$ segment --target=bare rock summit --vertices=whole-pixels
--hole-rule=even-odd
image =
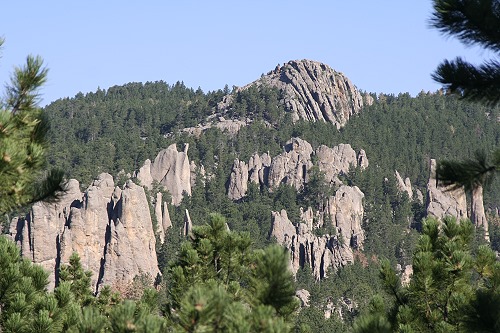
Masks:
[[[343,74],[334,70],[325,64],[310,60],[294,60],[277,67],[250,85],[266,85],[279,88],[283,92],[285,108],[292,113],[293,120],[320,121],[332,123],[338,128],[343,127],[352,115],[359,113],[363,106],[363,98],[361,94],[351,81]]]

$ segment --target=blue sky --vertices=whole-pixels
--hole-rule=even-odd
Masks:
[[[422,90],[435,91],[440,87],[430,79],[430,74],[443,59],[459,55],[476,64],[488,57],[488,53],[477,48],[466,48],[453,38],[447,38],[427,25],[432,8],[431,1],[385,0],[373,1],[369,0],[289,1],[274,0],[234,1],[147,1],[35,1],[15,0],[2,5],[2,19],[0,23],[0,33],[6,40],[0,61],[0,83],[7,83],[13,66],[22,64],[27,54],[37,54],[43,57],[49,70],[49,79],[42,91],[44,105],[59,98],[72,97],[79,92],[85,93],[131,82],[141,82],[162,80],[170,84],[180,81],[195,89],[199,87],[205,91],[222,89],[225,84],[241,86],[253,81],[279,64],[290,60],[309,59],[323,62],[348,76],[359,89],[370,92],[391,93],[410,92],[413,96]]]

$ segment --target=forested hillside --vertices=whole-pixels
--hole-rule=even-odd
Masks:
[[[81,180],[84,188],[100,172],[106,171],[117,175],[135,172],[147,158],[153,159],[160,150],[175,142],[180,147],[189,142],[189,157],[198,166],[203,165],[208,176],[202,185],[202,177],[198,177],[192,194],[170,212],[173,225],[165,243],[157,249],[160,269],[164,270],[181,242],[178,231],[183,226],[186,208],[195,224],[202,224],[212,211],[226,216],[230,229],[250,233],[255,249],[270,244],[271,211],[287,210],[292,221],[299,223],[300,208],[320,204],[311,200],[311,193],[322,191],[321,178],[298,192],[290,186],[281,185],[276,191],[250,184],[247,196],[235,203],[226,196],[228,181],[234,159],[247,160],[254,152],[280,154],[286,141],[293,137],[299,137],[311,143],[314,149],[322,144],[331,146],[349,142],[356,150],[364,149],[371,164],[366,170],[354,169],[342,176],[345,183],[358,186],[365,195],[364,227],[366,234],[364,252],[360,253],[357,261],[317,284],[306,268],[297,275],[299,286],[310,291],[313,306],[301,312],[300,321],[318,329],[345,329],[374,293],[381,293],[381,286],[377,284],[377,258],[386,258],[403,266],[409,263],[421,221],[425,214],[425,200],[421,203],[398,192],[394,174],[396,170],[425,195],[429,174],[430,158],[468,158],[478,150],[491,151],[500,139],[497,119],[499,110],[461,102],[456,97],[424,92],[413,98],[409,94],[391,95],[365,95],[365,99],[372,100],[340,130],[324,121],[292,121],[279,90],[263,85],[233,91],[229,106],[222,109],[216,106],[231,92],[227,89],[206,93],[187,88],[181,83],[170,85],[163,82],[145,83],[134,83],[56,101],[45,108],[44,112],[52,124],[50,163],[67,171],[69,176]],[[194,135],[182,129],[221,118],[245,121],[236,134],[229,134],[215,127],[207,128]],[[485,194],[486,207],[496,210],[500,197],[497,186],[492,186]],[[321,320],[327,307],[342,308],[343,322],[334,316],[327,320]],[[338,305],[337,300],[357,300],[356,306]],[[493,244],[497,244],[496,231],[492,229]]]
[[[375,101],[371,106],[366,106],[359,116],[353,117],[341,131],[324,122],[292,122],[280,100],[279,91],[264,86],[235,93],[231,108],[222,114],[215,108],[229,89],[206,93],[186,88],[181,82],[171,86],[161,81],[147,84],[134,83],[56,101],[45,108],[45,113],[51,124],[50,163],[67,170],[68,176],[80,179],[85,185],[102,170],[116,174],[121,170],[130,173],[139,168],[146,158],[153,159],[157,152],[172,143],[191,143],[190,154],[191,159],[202,164],[210,170],[215,155],[222,162],[226,173],[234,157],[246,159],[255,152],[279,152],[286,141],[292,137],[301,137],[316,147],[321,144],[332,145],[340,143],[349,143],[356,148],[365,150],[371,162],[386,176],[397,170],[423,190],[429,177],[429,158],[469,158],[478,150],[489,151],[497,145],[499,139],[497,116],[499,110],[462,102],[451,96],[445,96],[435,93],[422,93],[415,97],[405,94],[372,96]],[[227,118],[246,117],[256,121],[241,129],[236,136],[221,135],[220,131],[211,128],[198,138],[179,133],[181,129],[203,123],[210,115],[222,115]],[[492,209],[500,196],[494,190],[488,192],[487,202]]]

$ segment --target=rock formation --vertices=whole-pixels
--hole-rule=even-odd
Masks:
[[[412,200],[413,196],[413,192],[410,179],[407,177],[403,182],[403,180],[398,171],[396,169],[395,174],[398,190],[401,193],[405,192],[407,193],[410,200]]]
[[[164,244],[165,232],[163,224],[163,220],[162,203],[163,203],[162,198],[162,193],[159,191],[156,195],[154,207],[156,208],[154,210],[157,223],[155,233],[159,236],[161,244]]]
[[[151,218],[149,212],[149,208],[144,189],[129,180],[121,192],[121,196],[114,208],[114,215],[110,225],[110,239],[107,245],[104,260],[104,273],[102,279],[102,284],[111,286],[130,283],[132,278],[137,275],[148,274],[154,279],[160,273],[157,265],[157,261],[155,245],[156,241],[154,235]]]
[[[313,213],[311,207],[302,212],[302,223],[295,225],[288,219],[287,211],[272,212],[272,228],[270,232],[270,237],[274,237],[278,243],[286,247],[290,252],[290,262],[291,270],[294,274],[302,267],[309,266],[317,280],[326,277],[329,269],[335,270],[354,261],[353,249],[362,248],[364,237],[364,233],[361,226],[364,211],[362,205],[363,193],[356,187],[342,186],[328,201],[323,210],[316,213],[321,225],[329,224],[335,232],[331,235],[327,234],[320,236],[316,235],[313,230],[319,226],[313,226]]]
[[[243,127],[247,125],[252,122],[250,119],[241,120],[235,119],[226,119],[222,116],[220,116],[215,119],[209,116],[204,124],[199,124],[193,127],[183,128],[180,132],[198,137],[204,132],[209,129],[214,127],[231,136],[235,136],[239,131]]]
[[[343,185],[336,191],[335,195],[329,198],[323,212],[321,212],[321,223],[331,223],[336,227],[339,234],[342,235],[343,242],[355,249],[361,248],[365,238],[363,229],[361,227],[364,213],[363,202],[364,195],[357,186],[352,187]],[[332,221],[324,221],[328,216]]]
[[[463,189],[449,190],[450,189],[439,184],[436,178],[436,161],[431,158],[430,169],[430,175],[427,187],[427,215],[442,219],[444,216],[449,215],[453,216],[459,219],[467,218],[467,209],[465,193]]]
[[[301,303],[301,307],[309,307],[310,305],[309,303],[310,295],[309,291],[305,289],[301,289],[296,291],[296,295],[299,299]]]
[[[192,231],[193,225],[192,221],[190,217],[189,211],[186,208],[185,213],[184,225],[183,227],[182,236],[187,237],[191,235],[192,235]]]
[[[367,167],[368,161],[366,157],[366,153],[362,150],[363,156],[360,154],[360,159],[349,144],[340,144],[332,148],[322,145],[316,149],[314,154],[317,158],[320,171],[324,172],[326,181],[330,183],[339,184],[340,182],[337,177],[340,173],[347,174],[350,168],[355,166],[359,166],[363,168]]]
[[[272,160],[268,153],[265,153],[259,156],[256,152],[253,156],[251,156],[248,164],[249,172],[249,180],[256,184],[269,184],[269,171],[272,161]]]
[[[348,173],[350,168],[358,166],[364,168],[368,166],[368,160],[363,150],[357,155],[349,144],[340,144],[332,148],[322,145],[314,151],[308,142],[299,138],[292,138],[284,145],[284,152],[272,158],[266,153],[260,155],[256,153],[250,157],[248,164],[238,159],[234,161],[227,192],[228,196],[233,200],[238,200],[245,197],[249,181],[272,189],[277,187],[281,184],[286,184],[294,187],[299,191],[309,179],[308,173],[313,165],[313,156],[315,157],[320,171],[324,172],[326,182],[340,186],[342,182],[337,178],[340,173]]]
[[[275,69],[249,85],[265,85],[279,88],[284,96],[284,103],[286,110],[292,114],[292,119],[297,120],[301,119],[309,121],[322,121],[331,123],[338,128],[344,126],[351,116],[360,112],[363,105],[363,98],[361,94],[346,76],[319,62],[308,60],[300,60],[296,61],[290,61],[282,66],[278,65]]]
[[[248,188],[248,168],[247,164],[243,161],[236,159],[233,164],[228,191],[228,197],[233,200],[237,200],[245,196]]]
[[[65,194],[56,202],[38,202],[33,205],[30,212],[25,219],[14,219],[11,224],[11,236],[21,247],[21,252],[23,256],[42,266],[45,270],[49,272],[49,288],[53,288],[55,284],[55,275],[60,262],[61,255],[60,246],[61,236],[68,222],[71,208],[82,207],[82,193],[80,192],[78,180],[69,180],[66,185]],[[97,261],[99,262],[100,256]]]
[[[473,189],[471,197],[471,218],[472,222],[475,226],[483,229],[484,233],[484,237],[486,241],[490,242],[489,232],[489,228],[488,223],[486,219],[484,207],[483,202],[483,187],[480,185]]]
[[[307,172],[312,166],[311,156],[313,152],[312,146],[306,141],[299,138],[293,138],[287,142],[284,148],[285,151],[281,154],[273,158],[271,164],[268,177],[268,186],[271,188],[276,187],[283,183],[295,187],[296,189],[300,189],[306,180]]]
[[[357,161],[358,166],[362,168],[362,169],[366,169],[369,165],[369,162],[366,153],[363,149],[361,149],[358,155]]]
[[[96,292],[100,284],[116,285],[131,282],[135,275],[148,274],[154,278],[158,273],[154,234],[149,209],[144,190],[130,181],[121,189],[114,186],[113,178],[108,174],[101,174],[84,193],[80,192],[78,181],[69,179],[66,190],[58,202],[36,202],[26,218],[14,219],[11,224],[10,235],[20,246],[23,256],[44,267],[49,273],[49,288],[53,288],[58,280],[57,273],[61,264],[69,264],[69,259],[74,251],[79,254],[83,268],[92,272],[92,286]]]
[[[339,129],[345,125],[351,116],[360,112],[364,104],[369,105],[373,104],[374,98],[368,94],[362,95],[347,77],[331,68],[327,65],[316,61],[308,60],[295,60],[278,66],[257,80],[243,87],[237,88],[235,92],[240,92],[253,87],[263,86],[277,88],[283,97],[280,103],[285,106],[285,111],[290,113],[294,122],[298,120],[330,122]],[[232,107],[235,93],[224,96],[222,101],[218,103],[216,113],[206,118],[204,122],[193,127],[184,128],[180,132],[199,137],[202,133],[211,128],[217,128],[231,136],[237,134],[241,127],[247,126],[255,120],[250,118],[236,119],[226,119],[224,116],[227,110]]]
[[[135,175],[144,187],[151,188],[153,180],[161,184],[171,194],[172,200],[172,204],[177,205],[181,203],[184,193],[191,196],[191,169],[187,153],[190,145],[186,144],[183,152],[178,152],[175,144],[172,144],[166,149],[160,151],[153,162],[146,160],[144,164]]]

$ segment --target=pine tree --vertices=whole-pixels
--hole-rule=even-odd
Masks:
[[[167,297],[166,312],[173,325],[175,331],[184,332],[289,332],[291,326],[287,321],[292,313],[297,309],[298,301],[295,296],[295,287],[292,274],[288,269],[286,251],[276,245],[262,250],[252,250],[249,234],[229,231],[224,218],[217,214],[212,214],[207,224],[193,228],[193,233],[190,241],[183,244],[177,261],[172,264],[167,274]]]
[[[46,120],[42,116],[40,110],[36,107],[39,97],[38,90],[46,81],[48,71],[43,65],[43,61],[39,56],[35,57],[30,55],[27,59],[24,67],[15,69],[11,79],[11,83],[7,87],[6,100],[0,100],[0,213],[7,212],[19,206],[50,197],[56,190],[60,190],[63,174],[60,170],[44,171],[45,163],[45,135],[48,129]],[[0,38],[0,48],[3,44],[4,40]]]
[[[434,0],[434,11],[431,20],[431,25],[436,28],[444,34],[456,37],[466,45],[479,45],[498,54],[500,50],[500,3],[496,0]],[[459,57],[452,61],[445,60],[437,69],[433,75],[434,80],[443,84],[445,88],[451,92],[460,94],[464,99],[483,102],[489,105],[494,105],[500,103],[500,63],[495,60],[490,60],[479,66],[474,66]]]
[[[373,299],[369,310],[356,321],[354,327],[355,332],[498,332],[500,325],[500,264],[492,250],[487,246],[481,245],[474,256],[471,247],[474,231],[472,224],[467,220],[457,221],[453,218],[449,217],[440,222],[434,219],[427,219],[423,225],[423,232],[413,257],[413,275],[409,286],[402,286],[400,279],[387,260],[381,264],[380,274],[388,294],[392,296],[393,304],[388,310],[379,297]]]
[[[462,42],[467,45],[479,45],[498,54],[500,50],[500,3],[496,0],[477,0],[473,1],[459,0],[434,0],[434,11],[431,20],[431,25],[446,35],[457,37]],[[492,107],[499,104],[500,100],[500,63],[496,60],[490,60],[479,66],[475,66],[460,58],[451,61],[447,60],[440,64],[432,76],[434,80],[443,84],[449,92],[457,94],[466,100],[480,102]],[[436,170],[438,177],[444,184],[459,187],[463,186],[468,190],[491,183],[492,178],[500,168],[500,150],[496,150],[490,161],[484,152],[478,152],[474,158],[462,162],[454,161],[440,161]]]

